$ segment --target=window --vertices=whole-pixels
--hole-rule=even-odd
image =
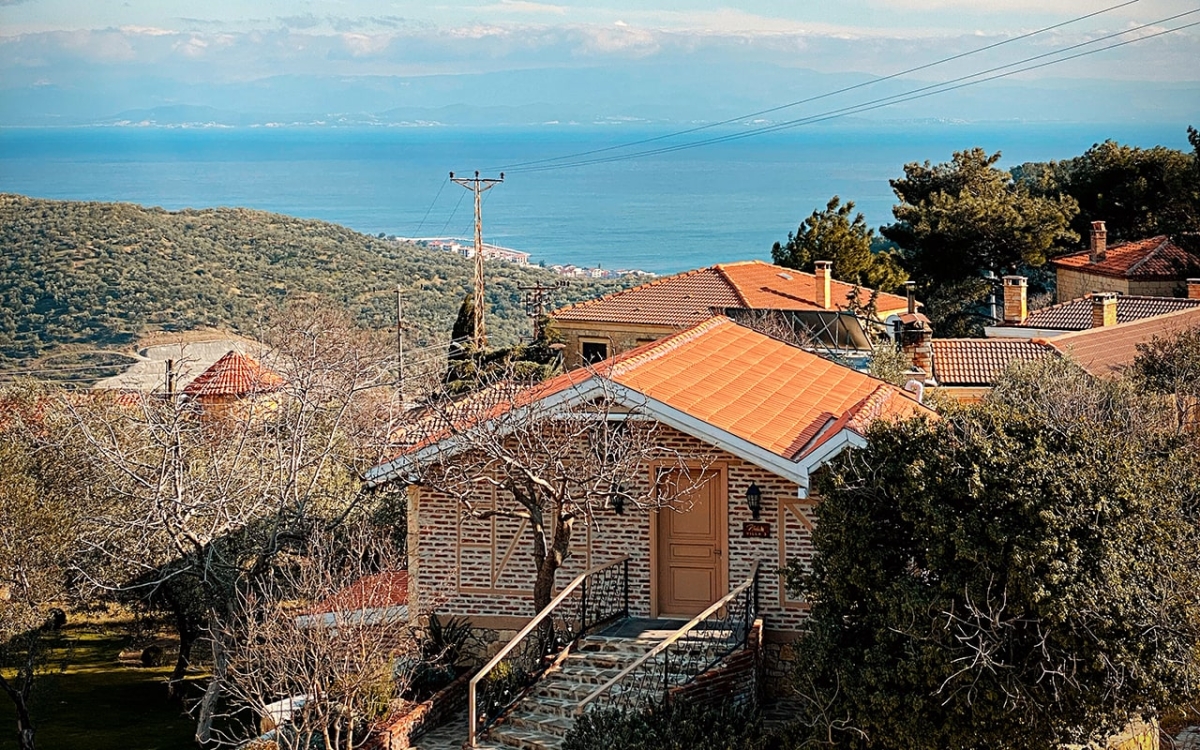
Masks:
[[[602,361],[608,358],[608,346],[607,342],[597,341],[583,341],[581,344],[581,351],[582,359],[585,364],[594,364]]]

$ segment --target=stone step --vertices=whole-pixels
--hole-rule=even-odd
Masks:
[[[513,727],[535,730],[564,737],[574,724],[574,717],[551,714],[542,710],[540,705],[535,709],[513,711],[505,718],[505,725]]]
[[[507,748],[518,748],[522,750],[557,750],[563,744],[563,737],[534,729],[504,725],[492,728],[488,740],[494,743],[498,742]]]

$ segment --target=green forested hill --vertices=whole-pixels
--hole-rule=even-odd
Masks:
[[[120,348],[147,331],[218,327],[253,335],[264,315],[290,295],[320,294],[345,305],[370,326],[394,326],[396,283],[404,285],[406,318],[416,329],[415,344],[449,330],[462,297],[471,289],[471,260],[371,237],[334,224],[239,208],[172,211],[129,204],[41,200],[0,194],[0,368],[73,344]],[[489,337],[495,345],[511,344],[529,331],[518,286],[560,278],[540,268],[488,262]],[[623,286],[628,282],[575,280],[553,300],[556,305],[583,299]]]

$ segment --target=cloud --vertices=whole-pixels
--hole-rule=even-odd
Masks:
[[[564,16],[568,10],[565,6],[521,0],[500,0],[498,3],[479,7],[475,9],[480,12],[495,12],[513,14],[547,14],[559,16]]]

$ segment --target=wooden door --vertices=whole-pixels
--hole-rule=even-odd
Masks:
[[[671,501],[672,508],[665,507],[658,511],[657,536],[657,595],[659,616],[695,616],[724,594],[726,567],[724,552],[726,513],[723,483],[715,477],[682,496],[678,496],[679,476],[673,472],[664,483],[664,491],[677,496]]]

